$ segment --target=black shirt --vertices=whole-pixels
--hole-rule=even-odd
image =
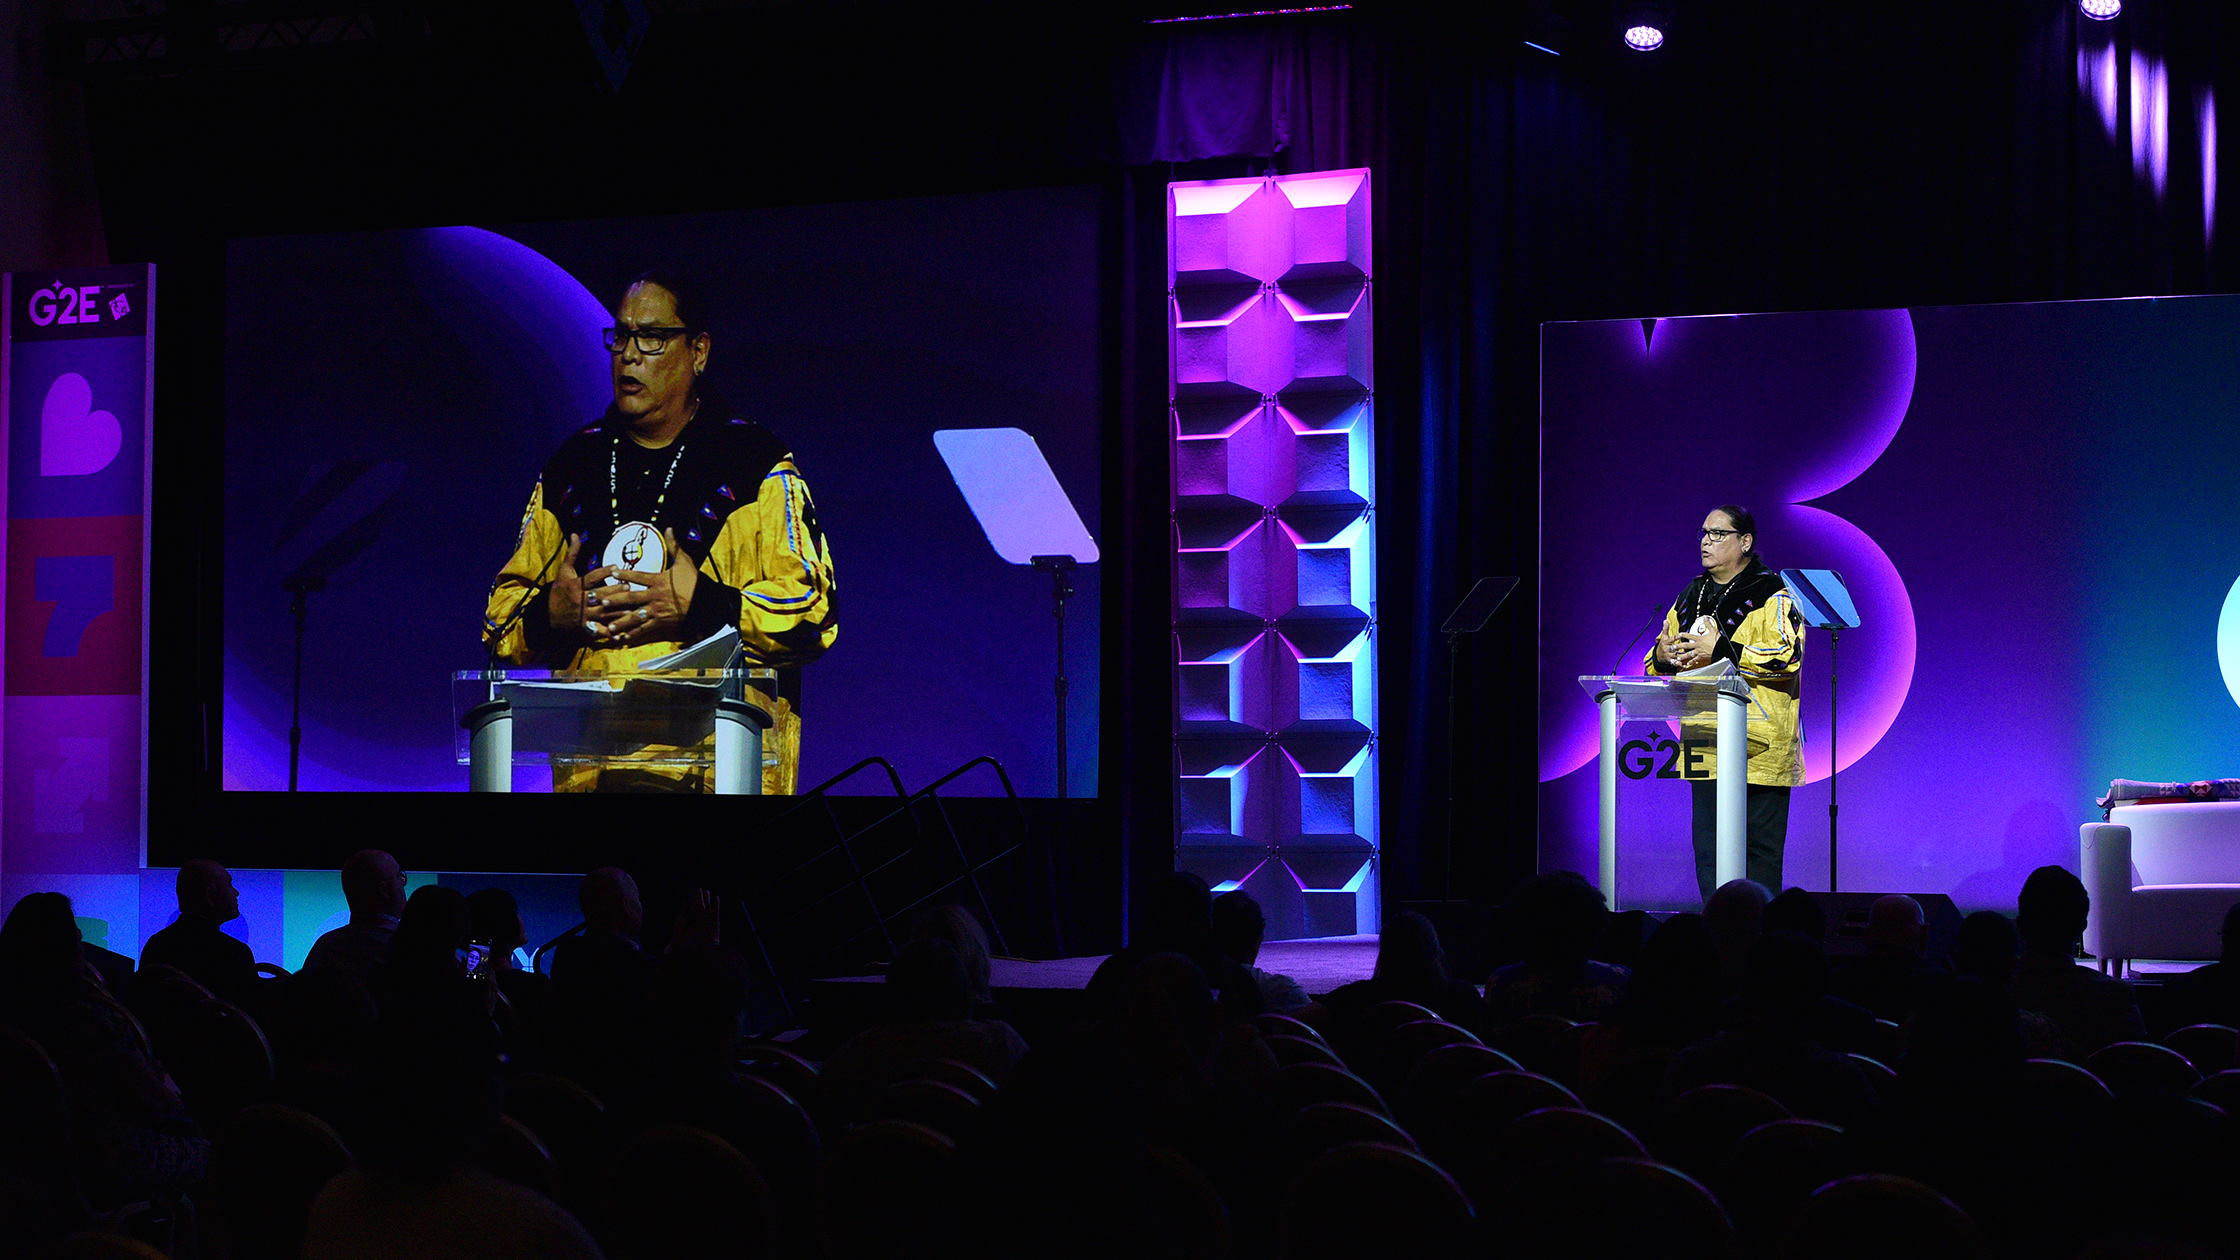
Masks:
[[[221,999],[237,1004],[243,1003],[256,985],[255,959],[248,945],[224,933],[217,924],[201,916],[182,914],[174,923],[151,936],[143,949],[140,965],[143,970],[156,965],[174,966]]]

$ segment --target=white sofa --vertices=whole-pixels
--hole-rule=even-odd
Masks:
[[[2202,801],[2114,807],[2105,823],[2085,823],[2080,832],[2080,874],[2091,900],[2084,948],[2120,975],[2125,962],[2136,959],[2208,960],[2222,956],[2221,927],[2225,914],[2240,898],[2240,801]]]

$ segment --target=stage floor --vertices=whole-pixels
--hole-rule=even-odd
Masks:
[[[1319,996],[1348,983],[1370,977],[1374,967],[1379,938],[1373,934],[1338,937],[1267,942],[1256,963],[1263,970],[1292,977],[1310,994]],[[1038,961],[1007,958],[991,959],[991,987],[996,990],[1083,990],[1106,955]],[[885,977],[880,974],[836,978],[835,983],[880,983]]]
[[[1368,978],[1373,971],[1379,938],[1374,935],[1267,942],[1256,963],[1262,970],[1291,977],[1310,993],[1319,996],[1350,982]],[[1092,974],[1108,955],[1042,961],[992,959],[991,984],[994,989],[1085,989]]]

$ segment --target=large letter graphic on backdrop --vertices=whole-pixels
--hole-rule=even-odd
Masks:
[[[1608,671],[1628,639],[1699,570],[1695,534],[1705,511],[1721,502],[1740,502],[1755,511],[1769,564],[1839,569],[1853,588],[1865,625],[1844,640],[1841,754],[1846,766],[1866,755],[1889,728],[1911,685],[1915,650],[1914,616],[1905,584],[1881,546],[1837,514],[1809,505],[1842,489],[1874,463],[1903,423],[1915,378],[1915,344],[1909,312],[1896,310],[1755,317],[1718,317],[1548,325],[1543,330],[1543,631],[1541,780],[1553,782],[1589,764],[1596,750],[1595,714],[1572,679]],[[1825,635],[1807,649],[1807,781],[1829,773],[1824,695]],[[1620,672],[1637,672],[1645,639],[1615,663]]]
[[[34,601],[54,605],[41,641],[43,657],[77,656],[83,636],[95,618],[115,608],[115,557],[111,555],[37,556],[34,571]]]
[[[2221,609],[2217,633],[2217,654],[2223,679],[2236,704],[2240,704],[2240,578],[2236,578]]]

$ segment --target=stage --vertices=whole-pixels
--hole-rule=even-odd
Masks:
[[[991,986],[996,1003],[1031,1044],[1042,1034],[1061,1031],[1081,1018],[1083,993],[1096,970],[1109,954],[1038,961],[1012,958],[991,959]],[[1263,970],[1292,977],[1317,998],[1345,984],[1368,978],[1374,970],[1379,938],[1367,934],[1265,943],[1255,965]],[[883,973],[823,979],[812,984],[808,1018],[811,1038],[819,1045],[833,1045],[874,1022],[878,1007],[876,986],[885,983]]]

